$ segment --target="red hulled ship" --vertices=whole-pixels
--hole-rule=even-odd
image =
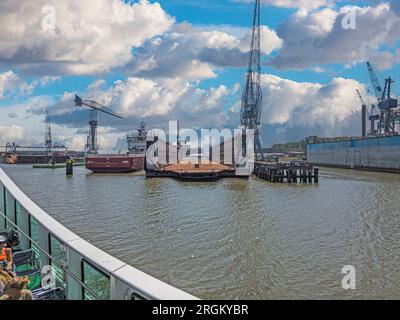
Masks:
[[[96,173],[125,173],[139,171],[144,169],[146,142],[146,131],[144,122],[142,121],[140,126],[136,133],[130,134],[127,135],[126,140],[128,144],[128,152],[125,154],[88,154],[85,158],[86,168]]]

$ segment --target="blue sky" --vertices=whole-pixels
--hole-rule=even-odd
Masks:
[[[101,142],[104,148],[111,148],[126,132],[135,128],[140,119],[145,119],[149,126],[162,126],[177,118],[188,127],[234,127],[239,121],[237,112],[245,73],[249,31],[254,3],[246,0],[181,0],[133,1],[117,4],[110,0],[91,0],[84,3],[74,0],[38,1],[36,8],[22,11],[9,0],[5,0],[5,8],[0,15],[3,21],[18,21],[24,25],[24,32],[12,25],[0,31],[0,144],[13,140],[28,144],[40,144],[43,133],[43,109],[49,108],[57,140],[77,148],[82,145],[87,127],[82,110],[75,110],[70,98],[76,93],[98,100],[122,113],[126,119],[121,122],[102,116]],[[365,1],[305,0],[289,1],[264,0],[261,15],[263,30],[263,89],[264,97],[262,133],[264,145],[301,139],[310,134],[327,135],[359,135],[359,104],[354,92],[356,88],[361,90],[366,100],[373,102],[374,98],[368,94],[370,83],[364,61],[372,60],[382,83],[389,74],[396,79],[400,78],[399,13],[397,2],[369,0]],[[41,5],[53,5],[57,15],[55,30],[43,30]],[[345,5],[356,9],[357,30],[343,30],[339,23],[346,13]],[[400,94],[397,82],[392,90],[395,95]],[[29,1],[23,0],[21,6],[29,6]]]

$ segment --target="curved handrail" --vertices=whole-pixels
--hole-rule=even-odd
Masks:
[[[165,283],[129,265],[101,250],[80,237],[65,227],[60,223],[50,216],[28,197],[19,188],[7,175],[0,167],[0,181],[3,185],[19,204],[37,221],[46,228],[49,232],[60,240],[64,245],[68,246],[78,253],[85,259],[108,274],[118,279],[145,297],[156,300],[193,300],[197,298],[183,291]]]

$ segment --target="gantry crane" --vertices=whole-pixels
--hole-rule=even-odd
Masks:
[[[246,83],[243,91],[241,105],[241,125],[246,129],[250,129],[254,130],[255,148],[256,157],[261,154],[261,159],[264,160],[259,129],[261,117],[262,105],[261,75],[260,52],[260,10],[261,12],[260,4],[260,0],[256,0],[254,10],[252,35],[250,49],[249,63],[247,72]]]
[[[111,109],[95,101],[91,100],[84,100],[75,94],[75,106],[81,107],[86,106],[90,108],[89,126],[90,128],[89,134],[87,138],[86,152],[90,154],[97,154],[99,148],[97,142],[97,132],[98,122],[97,117],[98,111],[102,112],[117,118],[122,119],[124,118],[115,112]]]

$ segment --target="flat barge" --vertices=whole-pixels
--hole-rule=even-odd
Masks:
[[[215,181],[224,178],[244,178],[241,176],[236,175],[236,171],[234,167],[217,163],[210,162],[208,163],[201,163],[197,164],[189,163],[177,163],[164,166],[158,169],[150,170],[146,170],[146,178],[172,178],[181,181],[195,182],[200,181]]]

